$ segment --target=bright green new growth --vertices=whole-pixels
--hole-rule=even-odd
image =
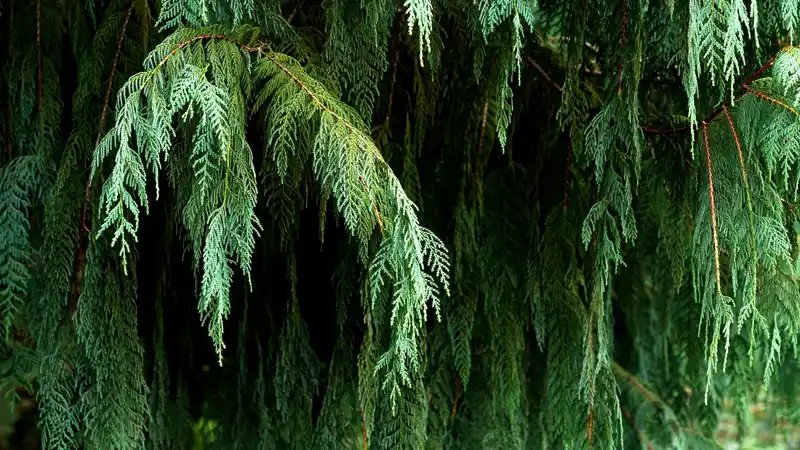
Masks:
[[[0,7],[0,314],[3,325],[0,382],[13,405],[24,395],[35,396],[41,447],[49,449],[238,449],[718,448],[724,423],[734,422],[740,442],[753,433],[752,406],[758,405],[797,426],[800,373],[796,351],[800,322],[798,191],[800,187],[800,51],[795,45],[800,9],[798,0],[560,0],[556,1],[354,0],[273,2],[198,0],[84,2],[6,0]]]

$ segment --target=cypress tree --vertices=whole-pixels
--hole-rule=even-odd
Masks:
[[[754,433],[752,409],[763,405],[780,426],[799,426],[800,240],[800,64],[798,0],[404,0],[162,0],[1,0],[0,9],[0,381],[11,406],[33,395],[42,449],[547,449],[720,448],[720,424],[731,416],[741,443]]]

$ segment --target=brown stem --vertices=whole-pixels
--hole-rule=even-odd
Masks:
[[[450,426],[453,426],[457,411],[458,402],[460,398],[462,391],[462,380],[460,376],[461,375],[457,375],[456,380],[456,386],[454,396],[453,404],[451,409],[450,420]]]
[[[108,81],[105,94],[105,98],[99,124],[99,128],[95,143],[95,148],[99,143],[102,136],[103,130],[110,104],[110,98],[117,66],[121,53],[122,45],[124,40],[126,29],[130,19],[134,5],[132,2],[127,11],[121,30],[120,35],[117,42],[115,55],[112,63],[111,74]]]
[[[612,361],[612,370],[617,376],[623,378],[650,403],[655,407],[659,409],[664,409],[666,405],[658,396],[658,395],[649,390],[639,379],[619,365],[616,361]]]
[[[366,422],[364,416],[363,409],[360,409],[360,413],[362,420],[362,434],[363,446],[363,450],[368,450],[368,446],[367,431]]]
[[[779,52],[774,55],[763,65],[752,74],[744,81],[743,85],[748,85],[754,80],[760,76],[764,71],[768,69],[773,65],[778,54],[788,48],[788,44],[787,46],[783,46]]]
[[[81,222],[78,239],[77,260],[76,272],[71,292],[69,303],[73,312],[77,310],[77,303],[80,292],[80,285],[84,276],[86,257],[86,233],[90,233],[87,223],[87,216],[88,206],[90,202],[92,181],[90,178],[85,185],[84,200],[81,215]],[[121,52],[126,30],[133,10],[133,3],[131,3],[126,14],[117,43],[115,55],[113,59],[111,71],[106,90],[104,102],[95,143],[95,149],[99,144],[101,139],[110,105],[111,92]]]
[[[788,202],[784,199],[781,199],[781,200],[792,212],[796,214],[797,212],[797,210],[795,206]]]
[[[713,175],[712,165],[710,153],[710,149],[708,139],[708,125],[704,120],[701,124],[703,129],[704,143],[707,161],[707,164],[709,183],[708,187],[712,226],[712,233],[714,249],[714,257],[717,292],[721,294],[720,260],[719,262],[719,245],[716,215],[716,209],[714,196]]]
[[[744,159],[743,154],[741,147],[741,143],[736,130],[731,116],[728,111],[726,107],[724,107],[723,110],[725,116],[732,133],[737,150],[738,155],[744,183],[747,185],[747,173]]]
[[[562,92],[562,87],[558,83],[554,82],[550,76],[531,56],[527,56],[528,61],[557,91]]]
[[[639,438],[639,440],[647,446],[648,450],[654,450],[654,448],[650,442],[643,433],[637,426],[630,413],[620,404],[620,409],[625,417],[636,432]]]
[[[669,421],[671,430],[673,435],[677,436],[679,429],[678,425],[675,420],[675,414],[666,403],[656,394],[648,389],[637,377],[626,370],[615,361],[611,362],[612,370],[617,377],[625,380],[649,402],[654,408],[661,410]]]
[[[771,102],[783,108],[792,113],[796,116],[798,116],[798,111],[785,103],[771,97],[767,95],[763,92],[750,88],[749,85],[744,85],[744,89],[749,92],[757,96],[761,99],[765,101]]]

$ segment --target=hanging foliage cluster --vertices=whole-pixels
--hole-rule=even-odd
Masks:
[[[723,414],[733,413],[740,442],[752,432],[752,406],[761,405],[790,426],[800,425],[800,361],[796,356],[800,319],[798,191],[800,187],[800,0],[291,0],[1,0],[0,13],[0,384],[13,406],[25,395],[35,398],[39,442],[43,449],[530,449],[717,448]]]

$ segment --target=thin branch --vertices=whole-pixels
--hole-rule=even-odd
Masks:
[[[797,214],[797,210],[795,206],[784,199],[782,197],[781,201],[793,212],[791,213]]]
[[[636,432],[639,440],[647,446],[648,450],[654,450],[654,448],[650,442],[646,437],[642,431],[638,428],[630,413],[620,404],[620,408],[623,414],[628,421]]]
[[[771,97],[770,97],[763,92],[750,88],[747,84],[743,87],[747,91],[757,96],[761,99],[775,104],[792,113],[796,116],[799,116],[798,111],[785,103]]]
[[[656,394],[651,391],[635,376],[626,370],[615,361],[612,361],[611,365],[614,373],[619,377],[624,379],[650,403],[655,407],[662,410],[667,408],[666,403]]]
[[[126,29],[132,13],[134,5],[132,2],[127,11],[116,46],[116,50],[112,65],[111,72],[107,85],[103,107],[100,119],[98,132],[95,143],[95,147],[99,146],[110,105],[110,98],[117,66],[121,55],[122,45],[124,40]]]
[[[266,51],[267,45],[262,43],[256,46],[249,46],[234,39],[228,36],[216,34],[212,35],[202,35],[193,37],[182,42],[178,45],[159,62],[157,68],[159,68],[165,64],[171,56],[175,55],[180,50],[192,43],[197,41],[209,39],[224,40],[236,44],[249,53]]]
[[[83,279],[86,260],[86,242],[85,244],[86,233],[90,232],[87,223],[88,206],[91,199],[91,191],[92,181],[90,177],[85,186],[84,199],[81,216],[81,222],[78,239],[77,262],[76,273],[72,288],[69,302],[73,311],[77,311],[77,302],[80,291],[80,284]],[[95,143],[95,149],[99,144],[101,139],[110,105],[111,92],[119,61],[126,30],[134,7],[133,2],[131,2],[125,17],[117,44],[115,55],[113,59],[111,71],[107,86],[104,103],[99,124],[98,132]]]
[[[711,217],[712,232],[714,251],[715,272],[717,292],[721,294],[721,280],[720,271],[719,248],[719,244],[716,214],[713,180],[713,174],[709,143],[708,140],[708,127],[707,122],[703,121],[701,124],[703,129],[704,143],[707,162],[708,175],[709,183],[708,187]]]
[[[458,401],[459,401],[462,391],[462,380],[460,375],[457,375],[456,380],[456,386],[454,396],[453,404],[451,410],[450,418],[449,422],[451,427],[453,426],[457,412]]]
[[[778,54],[783,51],[790,46],[786,45],[774,55],[763,65],[752,74],[744,81],[743,85],[746,86],[748,85],[762,74],[765,70],[769,69],[773,65]]]
[[[366,423],[363,412],[363,409],[360,409],[360,413],[362,420],[362,434],[363,446],[363,450],[368,450],[368,445],[367,430]]]
[[[531,56],[527,56],[527,60],[557,91],[562,92],[562,87],[558,83],[554,82],[550,76]]]
[[[250,46],[236,40],[228,36],[217,34],[212,35],[203,35],[197,36],[182,42],[176,46],[173,50],[164,57],[157,67],[153,69],[153,73],[160,69],[168,60],[173,55],[190,44],[197,41],[209,39],[225,40],[233,43],[237,45],[247,52],[252,53],[256,52],[260,53],[274,64],[297,84],[300,89],[306,93],[319,108],[332,116],[336,121],[340,121],[347,129],[351,133],[363,134],[342,116],[331,109],[288,68],[272,55],[268,53],[263,53],[269,46],[263,42],[255,46]],[[383,235],[383,222],[380,214],[375,204],[373,204],[373,210],[376,216],[377,222],[381,232]],[[361,180],[368,194],[370,189],[362,177]]]

